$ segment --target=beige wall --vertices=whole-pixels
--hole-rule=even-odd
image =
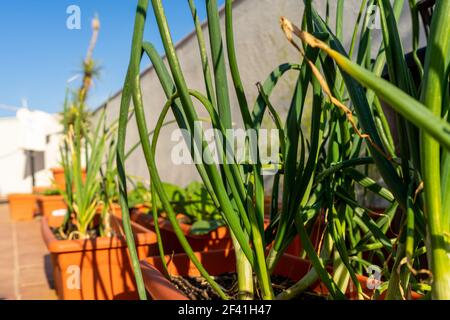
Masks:
[[[253,106],[257,92],[255,84],[259,81],[263,82],[272,70],[281,64],[287,62],[298,63],[300,59],[299,55],[291,45],[286,40],[279,26],[279,16],[285,16],[295,23],[300,24],[303,11],[303,0],[236,0],[234,6],[234,21],[236,49],[241,73],[248,99]],[[174,166],[169,158],[174,143],[170,141],[170,134],[176,126],[173,125],[164,129],[157,150],[157,164],[163,180],[169,182],[184,185],[197,178],[196,169],[192,166],[186,165]],[[189,87],[204,92],[202,72],[196,38],[189,36],[177,45],[177,52]],[[166,99],[153,69],[149,68],[142,75],[143,98],[149,128],[153,128]],[[280,81],[278,86],[271,98],[273,105],[282,115],[286,114],[293,92],[293,86],[296,74],[290,73]],[[344,24],[345,42],[348,46],[353,30],[353,24],[358,13],[360,0],[347,0],[345,4],[345,19]],[[131,175],[148,178],[148,172],[140,148],[127,162],[127,172]],[[404,10],[401,21],[402,33],[407,51],[410,46],[409,14],[408,10]],[[107,107],[109,120],[114,120],[118,115],[121,95],[119,94],[109,101]],[[232,85],[231,78],[229,84],[234,121],[240,126],[240,114]],[[139,140],[134,118],[130,123],[127,133],[127,145],[130,146]],[[321,14],[325,11],[325,1],[315,1],[315,4]],[[374,30],[375,37],[381,40],[381,34],[379,30]],[[330,0],[331,12],[335,12],[335,2]],[[208,32],[204,27],[204,35],[208,40]],[[222,11],[221,18],[223,27],[224,15]],[[305,118],[306,126],[309,118],[306,114]]]

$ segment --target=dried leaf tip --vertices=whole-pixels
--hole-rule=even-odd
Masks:
[[[292,41],[292,34],[294,30],[292,23],[289,20],[282,16],[281,18],[280,16],[280,24],[282,29],[289,41]]]
[[[293,34],[294,34],[305,43],[313,47],[317,47],[323,50],[328,51],[329,47],[323,42],[319,40],[312,35],[305,31],[301,30],[295,25],[286,18],[281,16],[280,23],[282,28],[288,40],[292,43],[293,41]]]

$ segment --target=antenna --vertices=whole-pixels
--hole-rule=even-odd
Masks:
[[[12,112],[17,112],[20,108],[15,106],[11,106],[3,104],[0,104],[0,109],[3,110],[9,111]]]
[[[76,74],[67,80],[67,84],[69,84],[74,81],[78,79],[79,77],[80,79],[81,74],[79,73],[77,74]]]
[[[28,109],[28,102],[27,98],[22,98],[21,101],[22,107]]]

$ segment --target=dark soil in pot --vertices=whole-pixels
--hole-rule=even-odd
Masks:
[[[189,276],[172,276],[171,283],[179,290],[191,300],[221,300],[220,297],[203,277]],[[224,273],[212,278],[220,285],[231,299],[238,300],[237,275],[236,273]],[[274,275],[271,277],[275,296],[279,294],[296,283],[292,280],[290,278],[278,275]],[[294,299],[297,300],[326,300],[325,297],[312,293],[305,292]],[[260,299],[260,296],[255,298]]]
[[[64,231],[62,226],[54,227],[50,227],[50,229],[58,241],[59,240],[87,240],[81,238],[79,234],[73,214]],[[96,214],[87,231],[87,239],[94,240],[99,237],[106,236],[101,233],[100,221],[102,219],[100,214]],[[113,215],[109,215],[109,221],[110,227],[108,231],[109,232],[108,237],[112,237],[119,236],[123,235],[123,232],[117,232],[122,230],[121,224],[118,224],[116,219],[113,219]]]

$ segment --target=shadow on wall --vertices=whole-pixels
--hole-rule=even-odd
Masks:
[[[23,178],[25,179],[31,176],[33,172],[36,173],[45,169],[45,152],[29,151],[24,151],[26,159]],[[33,170],[33,166],[34,166],[34,170]]]

